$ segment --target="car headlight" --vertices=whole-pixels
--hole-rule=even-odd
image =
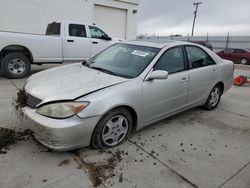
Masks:
[[[61,119],[71,117],[77,114],[82,111],[82,110],[88,106],[89,102],[63,102],[61,103],[54,103],[42,106],[36,110],[36,112],[44,116]]]

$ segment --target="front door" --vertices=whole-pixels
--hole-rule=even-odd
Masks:
[[[165,52],[154,66],[153,71],[158,70],[163,70],[168,71],[169,75],[167,79],[157,80],[158,79],[148,81],[144,81],[143,86],[143,115],[145,124],[152,122],[169,114],[177,111],[185,107],[189,85],[188,72],[185,68],[185,62],[183,52],[183,47],[176,47],[170,49]]]
[[[83,60],[90,58],[91,54],[91,49],[90,40],[86,35],[86,30],[84,25],[73,24],[69,24],[68,27],[68,33],[64,39],[65,52],[64,56],[65,55],[64,59],[67,60],[71,61],[74,60],[76,61]]]
[[[112,44],[112,39],[108,40],[103,37],[104,36],[109,36],[102,31],[102,30],[97,27],[93,26],[89,26],[89,29],[91,37],[91,56],[93,56],[95,55],[106,48]]]

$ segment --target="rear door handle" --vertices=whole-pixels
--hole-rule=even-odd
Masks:
[[[67,40],[67,42],[74,42],[74,40]]]
[[[180,83],[186,83],[188,81],[187,77],[183,77],[180,81]]]
[[[213,69],[212,72],[212,74],[217,74],[217,69]]]
[[[98,42],[94,41],[93,40],[92,44],[98,44]]]

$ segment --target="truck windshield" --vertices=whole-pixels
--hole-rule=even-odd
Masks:
[[[127,44],[115,44],[89,60],[86,64],[88,67],[100,70],[101,71],[111,74],[127,78],[134,78],[138,76],[148,65],[161,49],[157,48],[142,46]]]

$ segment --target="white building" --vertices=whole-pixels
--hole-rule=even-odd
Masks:
[[[44,34],[48,23],[55,21],[73,21],[87,23],[94,23],[101,28],[112,37],[122,38],[128,40],[136,39],[137,25],[137,13],[139,0],[0,0],[0,30],[36,33],[40,34]]]

